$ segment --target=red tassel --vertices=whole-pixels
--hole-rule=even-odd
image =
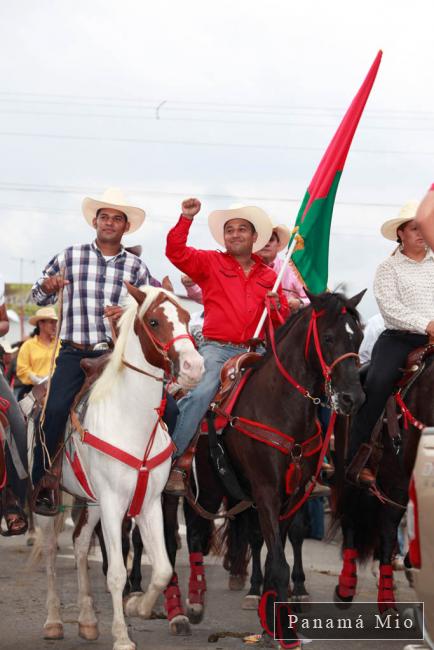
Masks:
[[[287,470],[285,478],[286,492],[289,495],[293,494],[298,491],[302,476],[302,472],[300,464],[297,462],[292,462],[289,466]]]

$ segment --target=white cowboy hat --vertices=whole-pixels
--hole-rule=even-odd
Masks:
[[[229,221],[233,219],[243,219],[248,221],[253,224],[258,236],[256,241],[253,245],[253,253],[264,247],[268,242],[272,234],[273,229],[271,221],[266,212],[260,208],[253,206],[248,206],[232,205],[229,209],[223,210],[216,210],[210,213],[208,220],[209,228],[213,237],[220,245],[224,246],[224,225]]]
[[[398,238],[397,229],[405,223],[414,219],[416,214],[419,203],[416,201],[408,201],[401,209],[397,217],[387,220],[381,227],[381,234],[386,238],[392,241],[396,242]]]
[[[145,218],[145,211],[140,208],[131,206],[127,204],[126,199],[122,191],[117,188],[108,188],[103,194],[100,200],[93,199],[89,197],[85,198],[82,203],[82,210],[85,218],[89,225],[93,226],[93,221],[98,210],[105,207],[116,209],[124,213],[130,225],[128,234],[132,233],[139,229],[143,223]]]
[[[288,227],[282,224],[280,224],[273,227],[273,230],[277,235],[279,242],[278,246],[277,251],[280,252],[288,245],[291,233]]]
[[[49,306],[47,307],[43,307],[37,310],[33,316],[29,320],[29,325],[36,326],[40,320],[53,320],[57,321],[58,317],[54,308]]]
[[[18,350],[18,346],[13,347],[10,342],[6,339],[0,339],[0,345],[2,348],[4,353],[8,354],[12,354],[16,352]]]

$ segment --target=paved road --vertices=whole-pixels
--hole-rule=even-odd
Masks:
[[[45,577],[42,563],[30,571],[25,567],[30,553],[24,538],[0,538],[0,648],[6,650],[101,650],[111,650],[111,597],[106,591],[98,548],[90,558],[91,577],[100,624],[100,638],[95,642],[86,642],[77,636],[76,580],[71,542],[71,528],[61,535],[58,564],[58,583],[63,606],[65,626],[65,640],[52,642],[43,640],[41,634],[45,613]],[[170,637],[165,620],[129,619],[131,635],[136,642],[139,650],[199,649],[218,650],[251,648],[238,638],[225,637],[214,643],[207,642],[209,635],[220,631],[253,633],[260,632],[256,613],[241,610],[240,603],[244,592],[232,592],[227,590],[227,573],[221,568],[221,559],[211,556],[206,563],[208,590],[207,610],[203,623],[194,627],[191,637]],[[306,540],[304,548],[305,566],[308,588],[314,601],[330,600],[340,567],[338,544]],[[382,647],[376,642],[330,642],[316,641],[305,646],[309,650],[347,650],[346,645],[353,650],[369,650]],[[375,581],[368,566],[359,576],[358,600],[376,599]],[[185,539],[182,535],[183,548],[179,556],[180,561],[178,570],[184,595],[187,587],[188,565]],[[396,573],[399,600],[414,600],[414,593],[408,586],[403,573]],[[402,650],[404,642],[387,642],[387,650]],[[288,560],[291,561],[291,551],[287,546]],[[145,581],[149,568],[144,566]]]

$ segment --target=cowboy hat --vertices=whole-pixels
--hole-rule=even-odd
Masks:
[[[93,221],[96,216],[98,210],[102,208],[110,208],[119,210],[125,214],[130,225],[128,233],[132,233],[139,229],[145,218],[145,212],[140,208],[131,206],[127,204],[125,197],[121,190],[117,188],[108,188],[103,194],[100,200],[93,199],[89,197],[85,198],[82,203],[82,210],[85,218],[89,225],[93,226]]]
[[[396,242],[398,238],[397,229],[405,223],[414,219],[415,218],[417,209],[419,205],[417,201],[408,201],[401,209],[397,217],[387,220],[381,227],[381,234],[388,239]]]
[[[280,252],[285,248],[286,248],[289,242],[290,236],[290,231],[288,227],[282,224],[278,224],[280,225],[273,226],[273,232],[277,234],[278,240],[278,244],[277,251]]]
[[[49,306],[47,307],[43,307],[37,310],[35,314],[29,319],[29,325],[36,326],[40,320],[53,320],[57,321],[58,317],[54,308]]]
[[[225,210],[216,210],[210,213],[208,220],[209,228],[213,237],[220,245],[224,246],[224,227],[227,222],[233,219],[243,219],[250,222],[254,227],[258,236],[256,241],[253,245],[253,253],[264,247],[268,242],[272,234],[272,224],[270,219],[266,212],[260,208],[253,206],[245,206],[235,205]]]
[[[3,350],[4,354],[12,354],[16,352],[19,349],[18,346],[12,346],[10,342],[6,339],[0,339],[0,345]]]

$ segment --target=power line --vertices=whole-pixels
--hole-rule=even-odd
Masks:
[[[0,191],[58,194],[78,194],[83,196],[90,195],[96,196],[103,191],[101,187],[81,186],[55,186],[51,185],[15,183],[0,181]],[[199,189],[194,193],[198,196],[219,199],[240,199],[258,202],[290,202],[299,203],[302,197],[297,198],[277,196],[247,195],[240,193],[215,193],[205,192]],[[174,191],[149,189],[125,188],[125,192],[130,195],[138,195],[147,196],[151,195],[160,196],[170,196],[183,197],[187,194],[183,191]],[[338,205],[368,207],[385,207],[390,208],[401,207],[401,204],[397,203],[361,202],[347,202],[338,200],[334,203]]]
[[[140,138],[113,137],[101,136],[86,136],[48,133],[10,132],[0,132],[0,136],[7,137],[17,137],[32,138],[53,139],[75,141],[110,142],[171,146],[211,147],[222,148],[240,148],[272,150],[293,151],[323,151],[323,149],[318,147],[283,145],[275,145],[255,143],[206,142],[202,141],[174,140],[164,140]],[[352,148],[352,152],[374,155],[394,155],[417,156],[434,156],[434,151],[382,150],[380,149],[376,150]]]
[[[84,112],[80,113],[69,111],[64,112],[46,111],[17,110],[12,109],[0,109],[0,114],[17,116],[22,115],[26,115],[34,117],[62,117],[67,118],[74,117],[87,118],[130,119],[148,121],[174,122],[205,123],[209,123],[227,125],[235,124],[249,126],[254,125],[278,127],[317,128],[330,128],[336,125],[332,123],[297,122],[293,121],[248,120],[200,118],[194,117],[174,117],[137,114],[105,113],[98,113]],[[363,123],[362,130],[389,131],[393,131],[430,132],[434,131],[434,125],[422,127],[416,126],[404,126],[400,125],[392,126],[369,124]]]

